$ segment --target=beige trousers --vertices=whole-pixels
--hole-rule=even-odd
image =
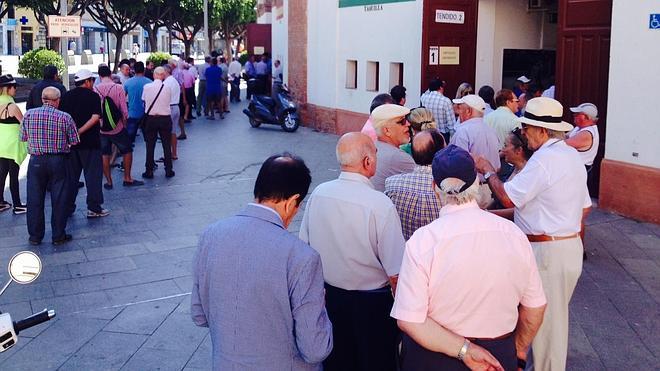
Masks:
[[[492,204],[493,200],[492,196],[492,192],[488,184],[484,183],[479,186],[479,192],[477,198],[477,203],[481,209],[485,209]]]
[[[543,322],[532,344],[533,356],[533,361],[528,364],[527,370],[548,371],[564,371],[566,366],[568,342],[569,310],[569,303],[582,270],[582,261],[583,247],[580,237],[570,239],[545,242],[531,243],[547,300],[548,304],[545,312]]]

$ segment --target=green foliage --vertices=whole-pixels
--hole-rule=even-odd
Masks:
[[[244,52],[241,52],[238,59],[242,66],[243,64],[243,67],[248,60],[249,56],[247,51],[242,51]]]
[[[64,61],[61,55],[54,51],[41,48],[35,49],[28,52],[21,57],[18,67],[18,73],[26,78],[35,79],[42,79],[44,67],[48,65],[53,65],[57,67],[60,75],[64,73],[65,67]]]
[[[155,66],[160,66],[162,62],[162,61],[166,61],[170,59],[171,57],[172,56],[168,53],[164,52],[153,52],[155,53],[151,53],[149,57],[147,58],[147,62],[153,62]]]

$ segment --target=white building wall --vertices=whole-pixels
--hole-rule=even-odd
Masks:
[[[660,111],[657,94],[660,83],[660,29],[649,29],[649,16],[653,13],[660,13],[660,8],[657,0],[613,0],[611,36],[606,150],[605,158],[645,166],[660,168]]]
[[[281,64],[283,68],[284,82],[288,84],[288,51],[288,0],[285,0],[283,5],[284,9],[283,12],[284,16],[278,20],[276,16],[277,12],[273,12],[273,18],[271,27],[272,53],[273,60],[280,60]]]
[[[336,1],[326,1],[308,0],[308,40],[307,71],[308,102],[317,105],[332,108],[340,108],[337,103],[337,86],[340,79],[338,74],[337,57],[339,40],[338,35],[338,6]]]

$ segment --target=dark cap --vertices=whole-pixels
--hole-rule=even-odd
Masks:
[[[458,192],[451,193],[461,193],[470,187],[475,181],[477,174],[474,161],[471,155],[463,149],[451,143],[450,145],[436,153],[432,163],[432,173],[436,185],[440,187],[442,181],[448,178],[456,178],[461,180],[465,183]]]
[[[4,86],[17,85],[17,83],[16,81],[11,74],[8,74],[0,76],[0,86]]]

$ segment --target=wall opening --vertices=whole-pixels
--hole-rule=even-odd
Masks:
[[[348,89],[357,89],[357,60],[347,60],[346,63],[346,80],[345,87]]]
[[[366,88],[367,91],[379,91],[379,62],[373,61],[367,61]]]
[[[390,63],[390,68],[389,89],[397,85],[404,86],[403,82],[404,64],[398,62]]]

